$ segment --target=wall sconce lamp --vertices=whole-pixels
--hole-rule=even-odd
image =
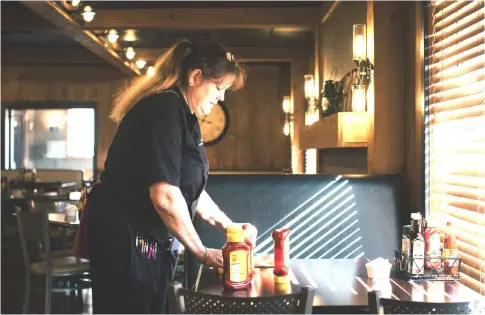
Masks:
[[[318,101],[318,96],[319,96],[316,90],[314,78],[315,77],[311,74],[308,74],[304,75],[304,89],[305,97],[307,101],[308,105],[308,110],[313,113],[317,111]]]
[[[373,76],[374,67],[367,57],[367,32],[365,24],[355,24],[353,27],[353,58],[356,68],[355,67],[356,77],[355,82],[352,86],[352,111],[357,112],[366,112],[366,93]]]
[[[282,108],[285,115],[285,120],[284,124],[283,131],[286,136],[290,135],[293,124],[293,112],[294,110],[293,105],[291,101],[290,96],[284,96],[283,99],[282,104]]]

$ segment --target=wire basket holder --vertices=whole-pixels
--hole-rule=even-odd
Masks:
[[[460,279],[461,257],[444,257],[442,254],[433,256],[424,254],[424,258],[414,259],[400,250],[395,250],[395,255],[396,269],[397,273],[408,279],[421,280],[431,279],[432,280],[456,280]],[[411,274],[412,267],[415,267],[418,272],[415,274]]]

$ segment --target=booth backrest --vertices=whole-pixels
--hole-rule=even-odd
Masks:
[[[315,258],[330,259],[363,257],[372,259],[378,257],[394,258],[394,249],[400,247],[401,226],[405,224],[409,213],[403,197],[403,179],[401,175],[365,176],[297,175],[209,175],[207,191],[224,212],[235,222],[248,222],[256,226],[259,232],[255,253],[273,253],[273,243],[271,234],[274,229],[286,227],[291,228],[290,245],[290,258]],[[210,247],[221,248],[225,242],[225,236],[197,218],[194,224],[205,245]]]

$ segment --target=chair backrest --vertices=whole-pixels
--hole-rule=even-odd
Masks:
[[[50,243],[48,219],[48,214],[44,211],[23,211],[16,208],[16,217],[19,230],[22,252],[26,267],[29,268],[31,263],[41,260],[43,253],[46,260],[50,258]]]
[[[311,314],[315,292],[314,288],[303,286],[300,292],[291,294],[260,297],[238,297],[215,295],[198,292],[191,290],[183,289],[181,283],[175,283],[171,285],[169,292],[169,303],[170,313],[185,314],[285,314]]]
[[[479,304],[475,304],[475,301],[465,302],[446,302],[440,303],[424,302],[403,301],[379,297],[381,296],[380,291],[370,291],[368,294],[368,303],[371,314],[381,314],[380,309],[383,308],[383,314],[476,314],[485,313],[485,309],[480,312],[478,308]]]

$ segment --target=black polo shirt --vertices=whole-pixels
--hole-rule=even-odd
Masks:
[[[112,202],[114,213],[128,220],[135,230],[147,236],[160,240],[166,239],[170,234],[157,213],[150,199],[149,188],[152,184],[160,182],[167,182],[179,187],[186,202],[192,218],[195,212],[198,199],[206,184],[208,173],[208,161],[201,137],[200,127],[197,117],[191,113],[190,109],[179,89],[175,88],[145,97],[128,112],[122,120],[109,150],[105,163],[105,170],[100,177],[103,194]]]

